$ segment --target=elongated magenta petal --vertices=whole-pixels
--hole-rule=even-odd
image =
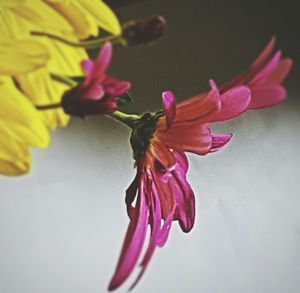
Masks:
[[[145,239],[146,234],[149,215],[149,211],[146,204],[145,200],[145,196],[142,191],[138,200],[138,206],[139,212],[136,218],[131,220],[127,231],[123,246],[118,264],[114,275],[109,285],[108,290],[111,291],[116,289],[128,278],[137,262],[139,256],[141,252]],[[141,190],[143,190],[143,183],[141,183]]]
[[[273,36],[267,45],[261,53],[256,59],[251,66],[251,70],[256,70],[256,69],[261,67],[269,58],[271,55],[275,45],[276,39],[276,38],[277,37]]]
[[[280,85],[274,84],[267,84],[265,85],[259,85],[256,87],[252,87],[252,97],[251,102],[249,105],[249,109],[259,109],[272,106],[277,104],[283,101],[286,97],[286,91],[284,87]]]
[[[281,56],[281,52],[279,50],[264,67],[249,81],[248,85],[256,84],[264,82],[268,76],[269,76],[275,71],[279,64]]]
[[[176,115],[176,98],[173,92],[169,91],[166,91],[162,93],[163,106],[164,108],[167,126],[167,129],[169,129]]]
[[[92,73],[94,76],[91,78],[96,79],[101,78],[105,73],[107,69],[108,68],[112,58],[112,50],[113,52],[112,44],[109,42],[108,42],[103,45],[103,46],[95,61],[95,64],[94,69]]]

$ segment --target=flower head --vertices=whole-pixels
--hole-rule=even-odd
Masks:
[[[116,111],[118,106],[117,103],[118,99],[116,98],[127,92],[131,86],[129,82],[116,80],[111,77],[106,76],[106,71],[110,63],[112,55],[112,47],[111,43],[106,43],[98,55],[95,61],[89,60],[82,61],[82,67],[86,75],[86,76],[83,82],[65,93],[62,98],[62,104],[64,111],[68,114],[83,117],[87,115],[92,115],[110,113]]]
[[[281,51],[277,51],[273,56],[272,54],[275,44],[275,38],[273,37],[265,48],[248,70],[239,75],[234,79],[223,87],[221,91],[223,92],[233,87],[241,85],[246,85],[250,88],[252,97],[249,105],[249,109],[256,109],[268,107],[279,103],[286,98],[286,91],[282,84],[282,83],[288,74],[292,66],[292,60],[289,58],[281,58]]]
[[[192,229],[195,219],[195,200],[193,191],[186,178],[186,174],[188,170],[188,162],[185,152],[191,152],[203,155],[218,150],[228,142],[232,135],[213,134],[208,123],[234,118],[246,110],[250,101],[250,90],[244,86],[234,88],[221,95],[214,82],[211,80],[211,92],[184,101],[176,106],[174,93],[170,92],[163,92],[164,113],[160,111],[154,114],[148,113],[143,115],[132,132],[131,141],[137,168],[136,176],[126,193],[126,202],[130,222],[116,270],[108,289],[114,290],[126,280],[133,270],[141,253],[147,233],[147,226],[150,225],[151,231],[149,243],[141,263],[141,271],[132,287],[133,288],[144,272],[156,247],[161,247],[166,243],[172,222],[177,220],[183,232],[188,232]]]
[[[135,21],[131,21],[124,24],[122,31],[122,39],[124,40],[125,44],[130,46],[150,43],[160,38],[165,35],[167,30],[166,21],[162,16],[151,16]]]

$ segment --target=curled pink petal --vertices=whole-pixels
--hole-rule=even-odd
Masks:
[[[248,109],[249,104],[251,100],[251,92],[249,88],[245,86],[240,86],[227,91],[221,95],[221,109],[217,112],[213,113],[210,117],[210,121],[215,122],[223,121],[232,119],[240,115]]]
[[[233,135],[231,134],[212,134],[212,146],[210,150],[210,152],[214,152],[218,151],[225,145],[230,141]]]

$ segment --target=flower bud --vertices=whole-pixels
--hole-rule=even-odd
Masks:
[[[162,16],[151,16],[135,21],[131,21],[123,25],[122,34],[122,38],[126,45],[131,46],[151,43],[152,42],[160,38],[165,34],[167,30],[166,21]]]

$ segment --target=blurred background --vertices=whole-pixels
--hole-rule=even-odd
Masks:
[[[106,1],[114,8],[119,18],[123,21],[159,13],[168,20],[169,34],[162,40],[148,47],[124,48],[116,46],[110,74],[133,82],[134,104],[129,107],[130,111],[156,110],[161,107],[161,92],[165,90],[175,91],[178,101],[208,89],[208,79],[213,78],[221,85],[248,67],[273,35],[277,35],[277,43],[283,54],[294,59],[295,65],[286,82],[289,98],[283,103],[272,108],[248,113],[231,122],[214,126],[215,130],[234,134],[234,138],[223,151],[204,157],[190,155],[189,180],[195,192],[197,201],[197,214],[195,228],[188,234],[183,234],[174,222],[169,240],[164,248],[157,250],[145,275],[133,292],[212,293],[234,292],[253,293],[300,292],[300,190],[299,185],[300,157],[298,152],[300,141],[300,75],[299,6],[296,1],[201,1],[197,0],[183,1],[128,1]],[[0,293],[60,293],[105,292],[116,265],[128,222],[124,202],[125,190],[135,175],[129,142],[129,129],[105,117],[83,120],[73,119],[69,127],[54,133],[50,149],[33,152],[33,171],[27,176],[19,178],[0,177]],[[126,292],[133,278],[118,291]]]

